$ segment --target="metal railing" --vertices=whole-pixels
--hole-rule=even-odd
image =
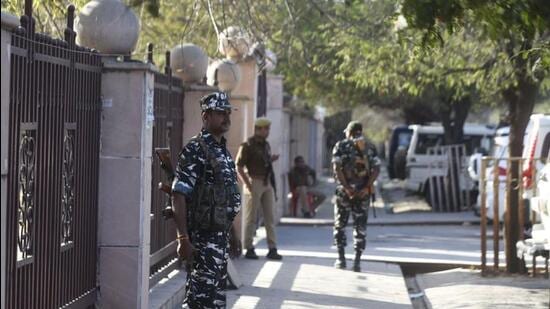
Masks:
[[[483,157],[481,163],[479,185],[480,190],[481,244],[481,262],[482,274],[487,274],[490,270],[487,264],[487,256],[489,251],[487,245],[488,237],[488,208],[492,208],[492,235],[489,236],[492,241],[492,272],[500,272],[500,252],[507,249],[509,250],[516,247],[516,243],[506,244],[506,238],[505,231],[508,230],[511,236],[514,233],[518,240],[524,240],[524,225],[535,223],[537,219],[535,211],[526,208],[523,195],[526,188],[524,182],[530,182],[529,190],[536,192],[537,169],[533,166],[532,171],[527,177],[524,170],[525,163],[533,165],[540,158],[528,159],[519,157],[507,158]],[[518,205],[517,218],[517,222],[512,219],[509,215],[509,210],[512,203]],[[487,184],[491,181],[492,189],[492,201],[489,203],[487,191]],[[517,191],[517,201],[512,201],[510,189]],[[518,178],[513,180],[511,170],[516,166]],[[525,265],[521,265],[521,273],[526,271]],[[508,256],[515,259],[517,256],[508,254]],[[499,243],[501,238],[503,238],[503,244]],[[534,267],[536,267],[536,261],[533,259]],[[504,213],[500,212],[503,205]],[[504,229],[501,236],[501,226]],[[505,260],[503,265],[510,262]],[[502,185],[503,187],[504,192],[501,192]],[[505,161],[505,165],[500,163]],[[486,174],[488,170],[491,174]],[[504,181],[501,177],[505,177]]]
[[[466,148],[464,144],[429,147],[426,153],[434,158],[439,158],[428,163],[428,169],[429,173],[428,184],[429,196],[428,201],[432,207],[432,211],[441,212],[456,212],[470,207],[470,191],[471,183],[466,171]]]
[[[155,72],[154,103],[153,149],[153,155],[156,148],[169,148],[171,152],[171,158],[174,166],[183,144],[183,105],[184,93],[181,79],[173,76],[170,64],[170,52],[166,52],[166,64],[164,74]],[[177,266],[176,241],[176,232],[173,220],[165,220],[162,215],[162,211],[168,203],[168,196],[158,189],[158,182],[167,182],[167,176],[160,166],[158,158],[154,155],[152,167],[152,179],[151,192],[152,196],[151,215],[150,286],[153,286],[166,273]],[[152,62],[152,54],[153,48],[150,44],[148,61]]]
[[[69,5],[64,40],[55,39],[43,34],[35,33],[35,22],[32,16],[32,1],[26,0],[25,13],[21,18],[21,26],[13,30],[10,51],[10,96],[7,211],[6,308],[48,308],[93,307],[96,296],[98,171],[99,157],[101,70],[102,66],[100,56],[92,50],[75,45],[75,33],[73,29],[74,7]]]

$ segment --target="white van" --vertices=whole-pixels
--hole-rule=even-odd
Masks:
[[[430,176],[447,174],[445,170],[438,171],[430,170],[429,165],[431,163],[444,160],[444,157],[440,155],[428,155],[427,151],[429,147],[444,145],[444,128],[440,125],[412,125],[408,127],[412,130],[411,142],[407,154],[407,161],[406,166],[407,174],[406,185],[407,189],[419,192],[424,192],[428,180]],[[467,156],[471,155],[476,148],[481,148],[490,149],[491,143],[496,130],[493,127],[484,125],[474,124],[465,124],[463,129],[464,131],[464,140]]]
[[[528,200],[533,194],[534,185],[531,180],[533,173],[536,173],[535,179],[540,179],[538,176],[542,170],[549,155],[550,145],[550,115],[538,114],[533,114],[530,118],[524,137],[523,158],[529,159],[530,164],[526,164],[523,169],[524,199]],[[491,156],[500,159],[505,159],[509,157],[509,152],[508,148],[509,140],[509,127],[498,129],[494,142],[494,147]],[[506,182],[507,164],[506,160],[499,160],[498,164],[499,186],[499,219],[502,220],[504,216]],[[493,200],[494,196],[493,187],[493,183],[494,163],[490,163],[486,170],[487,180],[486,186],[487,198],[486,202],[487,208],[487,217],[493,220]],[[476,208],[478,212],[481,203],[480,196],[478,196]],[[471,176],[475,179],[479,176],[477,171],[472,171]],[[473,170],[471,165],[468,171]],[[540,160],[533,160],[538,157]],[[473,160],[470,163],[472,166]]]

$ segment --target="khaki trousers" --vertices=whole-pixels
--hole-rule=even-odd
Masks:
[[[244,247],[247,249],[253,248],[253,239],[256,228],[256,221],[258,213],[258,209],[262,209],[264,224],[266,230],[268,249],[276,248],[276,241],[273,204],[274,198],[274,191],[270,183],[264,184],[263,179],[252,178],[251,188],[253,192],[251,192],[245,187],[244,191],[245,195],[244,219],[245,225]]]

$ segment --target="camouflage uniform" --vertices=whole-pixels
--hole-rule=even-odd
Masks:
[[[368,209],[370,201],[370,195],[363,198],[356,198],[350,199],[345,192],[342,184],[338,183],[336,190],[334,199],[335,203],[334,242],[338,249],[344,248],[347,244],[345,229],[349,219],[350,213],[354,221],[354,249],[357,251],[364,251],[366,244],[366,227],[368,216]],[[336,144],[333,149],[333,154],[332,163],[341,165],[344,170],[344,175],[349,185],[357,191],[364,189],[368,182],[368,176],[373,168],[380,166],[380,160],[377,156],[375,149],[369,145],[362,151],[357,147],[352,139],[344,139]]]
[[[227,275],[227,260],[229,256],[229,235],[228,231],[217,232],[201,230],[193,227],[193,223],[190,223],[188,232],[190,240],[197,251],[192,268],[187,276],[186,295],[182,308],[225,308],[226,304],[225,292]],[[207,130],[203,129],[199,136],[193,138],[183,149],[179,156],[176,171],[176,177],[173,184],[172,190],[184,195],[189,204],[199,177],[205,176],[205,186],[211,185],[215,182],[213,169],[199,143],[198,138],[202,138],[209,152],[213,154],[219,163],[226,188],[234,188],[232,195],[227,202],[227,218],[231,223],[239,211],[241,197],[237,187],[237,179],[234,161],[226,147],[226,141],[223,136],[219,144]],[[189,211],[188,206],[188,218],[191,218]]]

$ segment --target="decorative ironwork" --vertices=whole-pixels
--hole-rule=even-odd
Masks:
[[[61,234],[61,241],[62,245],[70,243],[73,239],[73,228],[72,224],[73,220],[73,213],[75,197],[74,196],[74,178],[75,164],[74,159],[75,133],[75,129],[65,129],[64,140],[62,175],[62,194],[61,225],[62,229]]]
[[[20,136],[19,159],[19,194],[17,214],[18,226],[17,245],[18,249],[17,260],[23,260],[29,258],[33,255],[33,218],[35,194],[35,145],[34,130],[22,130]]]

